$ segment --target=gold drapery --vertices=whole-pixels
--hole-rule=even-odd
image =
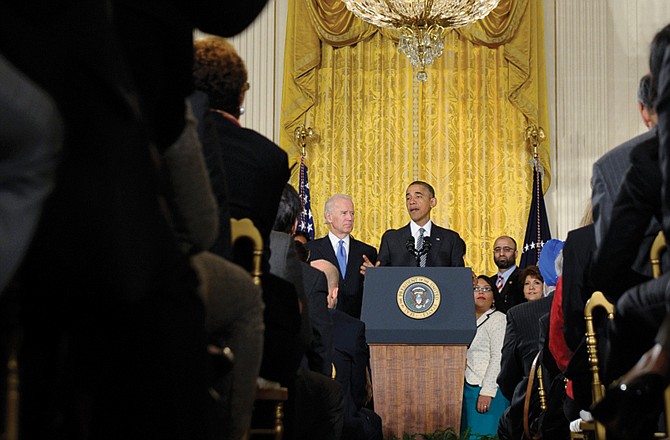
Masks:
[[[541,2],[526,0],[501,0],[497,8],[484,20],[446,34],[444,54],[428,69],[428,82],[417,83],[410,62],[396,50],[394,31],[380,30],[354,17],[340,0],[289,0],[283,94],[281,144],[289,150],[294,129],[305,122],[318,132],[321,140],[307,151],[312,201],[318,236],[328,232],[322,214],[326,198],[335,193],[348,193],[354,198],[356,215],[355,236],[377,247],[385,229],[400,227],[409,221],[404,204],[404,188],[415,179],[428,181],[435,187],[438,204],[432,213],[435,223],[458,231],[467,243],[466,263],[478,273],[493,273],[492,242],[499,235],[507,233],[522,243],[526,224],[532,184],[531,152],[523,139],[525,128],[530,122],[549,129],[546,94]],[[538,152],[545,169],[544,188],[550,183],[548,138]]]

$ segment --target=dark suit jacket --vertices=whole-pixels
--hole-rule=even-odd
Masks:
[[[617,218],[613,210],[618,195],[627,170],[632,165],[630,156],[635,148],[641,144],[658,143],[656,129],[652,129],[628,141],[609,151],[594,163],[592,181],[592,208],[595,227],[595,236],[598,247],[606,240],[605,236],[610,228],[610,223]],[[650,222],[643,226],[647,231],[644,243],[638,243],[638,251],[631,263],[636,271],[643,274],[651,275],[651,271],[648,256],[648,252],[655,236],[660,229],[660,225],[657,221],[650,218]]]
[[[564,328],[563,333],[568,346],[574,353],[584,337],[585,333],[584,308],[586,302],[594,290],[589,275],[592,256],[596,247],[594,226],[592,224],[587,226],[570,231],[567,236],[563,250],[563,280],[562,305],[564,320]]]
[[[370,410],[364,407],[367,398],[366,375],[366,370],[369,363],[369,350],[365,335],[365,323],[338,310],[330,310],[334,327],[334,362],[337,372],[336,381],[341,384],[344,392],[345,410],[344,421],[343,438],[355,440],[382,439],[381,418]]]
[[[307,310],[309,314],[310,322],[312,329],[312,341],[310,348],[307,352],[308,365],[310,370],[321,373],[331,378],[332,370],[333,342],[333,324],[328,309],[327,303],[328,287],[325,275],[320,271],[301,261],[303,281],[307,303]]]
[[[364,405],[367,397],[366,382],[366,369],[369,362],[369,350],[365,335],[365,323],[338,310],[330,310],[333,321],[334,331],[334,353],[333,358],[337,372],[336,379],[342,386],[354,405],[346,409],[355,412]]]
[[[350,236],[349,252],[345,278],[340,272],[337,309],[342,311],[355,318],[360,319],[362,303],[364,278],[360,273],[360,267],[363,263],[363,255],[367,256],[371,262],[375,262],[377,258],[377,250],[363,242],[357,240]],[[306,243],[306,247],[310,252],[310,261],[325,259],[338,267],[338,261],[328,236]]]
[[[432,246],[427,255],[426,267],[464,267],[464,257],[466,249],[465,243],[455,231],[439,227],[433,223],[430,236]],[[410,224],[400,229],[386,231],[382,237],[378,259],[381,266],[416,266],[416,258],[406,249],[406,243],[411,236]]]
[[[290,177],[287,154],[270,140],[252,130],[240,127],[221,115],[217,115],[216,124],[221,142],[220,146],[228,192],[228,204],[232,218],[250,218],[259,230],[266,250],[264,262],[269,258],[269,236],[273,226],[282,192],[286,183]]]
[[[306,285],[303,280],[303,266],[296,253],[293,247],[294,239],[288,234],[276,231],[271,231],[270,250],[271,248],[271,265],[270,274],[274,275],[288,282],[294,289],[296,293],[298,301],[303,305],[300,317],[300,322],[299,331],[294,340],[301,358],[306,354],[312,344],[313,332],[309,308],[309,302],[306,293]],[[263,290],[264,298],[274,292]],[[266,304],[266,316],[274,313],[267,310],[268,306]],[[283,286],[277,282],[276,287],[283,288]],[[285,319],[281,314],[277,319]],[[273,348],[282,350],[283,346]],[[287,296],[280,291],[280,295]],[[265,330],[267,335],[268,329]]]
[[[508,278],[500,292],[494,292],[494,296],[496,309],[504,313],[512,307],[525,301],[523,293],[523,284],[519,282],[518,278],[520,270],[517,266],[514,271]],[[489,277],[493,282],[495,284],[497,280],[497,273]]]
[[[658,139],[655,135],[634,147],[630,156],[630,167],[625,175],[613,208],[610,223],[605,235],[596,252],[591,273],[594,286],[597,290],[601,290],[610,298],[616,299],[627,289],[649,279],[630,268],[641,252],[648,261],[651,242],[659,229],[655,229],[651,237],[648,232],[648,226],[652,219],[661,218],[661,190],[662,182],[661,171],[658,163],[659,151]]]
[[[532,362],[539,349],[538,345],[540,334],[539,318],[550,312],[553,295],[541,299],[520,304],[509,309],[507,313],[507,323],[505,337],[502,350],[501,369],[497,381],[501,391],[507,399],[511,400],[515,389],[524,377],[528,376]]]
[[[659,151],[659,161],[664,184],[663,189],[664,196],[661,201],[663,206],[663,229],[667,237],[670,230],[670,152],[667,150],[670,145],[670,48],[666,48],[665,54],[658,84],[658,97],[656,105],[656,109],[658,117],[658,121],[657,125],[658,129],[659,143],[662,147]]]

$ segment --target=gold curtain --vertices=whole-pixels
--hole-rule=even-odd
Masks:
[[[404,204],[404,191],[411,180],[426,180],[435,187],[438,204],[432,213],[435,223],[458,231],[467,244],[466,263],[478,273],[493,273],[492,242],[500,234],[510,234],[521,244],[525,232],[532,182],[531,154],[524,140],[524,129],[530,123],[538,124],[548,131],[541,2],[529,0],[503,0],[487,18],[472,25],[446,34],[444,54],[427,68],[428,82],[418,83],[409,61],[397,49],[393,31],[380,30],[354,17],[340,0],[290,0],[282,104],[282,145],[288,149],[296,126],[305,122],[319,133],[320,139],[307,153],[313,210],[318,236],[328,232],[322,214],[325,201],[334,193],[348,193],[354,198],[356,215],[355,236],[377,247],[385,229],[401,227],[409,221]],[[545,170],[545,189],[550,182],[548,138],[538,151]],[[291,150],[294,159],[298,158],[298,149]]]

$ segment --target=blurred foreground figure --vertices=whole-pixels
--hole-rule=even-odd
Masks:
[[[207,360],[203,305],[197,294],[198,281],[187,256],[180,252],[173,238],[163,196],[165,189],[156,156],[175,141],[184,128],[184,99],[191,93],[192,29],[197,26],[206,32],[231,35],[248,26],[265,2],[254,1],[232,6],[222,2],[157,2],[29,0],[21,2],[0,2],[0,52],[55,100],[63,120],[65,134],[62,157],[53,193],[47,201],[30,249],[16,277],[20,299],[22,437],[28,439],[132,439],[136,438],[207,439]]]

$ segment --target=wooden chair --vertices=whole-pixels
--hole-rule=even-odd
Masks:
[[[20,399],[19,392],[19,370],[16,347],[11,350],[7,365],[7,379],[6,402],[5,425],[5,433],[0,437],[4,440],[19,440],[19,403]]]
[[[524,401],[523,416],[523,426],[525,439],[534,440],[536,437],[532,436],[530,432],[530,423],[529,421],[530,405],[532,398],[534,383],[537,382],[537,386],[541,412],[545,412],[547,409],[547,400],[543,380],[542,365],[538,362],[542,351],[538,351],[532,363],[529,374],[529,378],[526,389],[526,393]]]
[[[667,245],[663,231],[659,231],[652,245],[650,252],[650,261],[652,270],[652,274],[654,278],[659,278],[662,272],[661,263],[661,256],[663,252],[667,249]]]
[[[284,404],[288,399],[288,390],[284,387],[278,388],[257,388],[256,395],[256,406],[267,404],[267,402],[274,403],[273,420],[269,426],[260,427],[252,426],[246,434],[246,439],[262,435],[269,436],[273,436],[275,440],[282,440],[284,431],[283,418],[284,420]],[[250,272],[255,284],[260,286],[262,273],[261,268],[263,249],[263,241],[259,231],[250,219],[246,218],[242,219],[231,219],[231,242],[234,248],[238,240],[249,240],[252,244],[251,267],[246,269]]]
[[[614,306],[604,296],[601,292],[595,292],[587,303],[585,307],[584,315],[587,329],[586,336],[586,341],[590,367],[592,374],[592,401],[596,402],[604,397],[605,389],[604,385],[600,382],[599,371],[599,364],[597,350],[597,340],[594,328],[593,319],[593,310],[598,307],[603,307],[607,313],[608,319],[612,319],[614,314]],[[660,231],[654,241],[650,251],[650,260],[653,278],[659,278],[662,272],[661,263],[661,255],[667,248],[664,233]],[[571,433],[571,439],[585,439],[606,440],[605,429],[603,425],[597,422],[581,422],[582,433]],[[665,390],[666,426],[670,426],[670,411],[666,410],[670,407],[670,387]],[[656,433],[655,438],[665,438],[665,434],[660,433]]]
[[[231,219],[231,242],[234,247],[238,240],[246,239],[251,241],[253,245],[252,264],[250,272],[255,284],[259,286],[261,285],[261,266],[263,251],[263,241],[260,233],[251,220],[247,218],[242,219]]]
[[[245,439],[249,439],[258,436],[273,436],[275,440],[282,440],[284,432],[283,417],[284,419],[284,403],[288,398],[288,390],[284,387],[273,389],[257,389],[256,398],[256,405],[260,405],[264,402],[274,402],[274,423],[264,427],[256,426],[251,426]]]
[[[650,260],[653,278],[658,278],[662,275],[661,257],[663,252],[667,250],[667,245],[663,231],[659,231],[652,245],[650,252]],[[665,410],[665,423],[666,427],[670,427],[670,387],[667,387],[664,394]]]
[[[613,319],[614,315],[614,305],[607,300],[602,292],[596,290],[586,304],[584,311],[584,317],[586,324],[586,341],[589,364],[592,376],[592,401],[595,403],[604,397],[605,392],[605,388],[600,379],[597,338],[593,321],[593,313],[596,308],[601,307],[606,311],[608,319]],[[606,440],[606,435],[605,428],[602,424],[595,421],[583,421],[580,423],[581,433],[571,433],[571,439],[583,439]]]

